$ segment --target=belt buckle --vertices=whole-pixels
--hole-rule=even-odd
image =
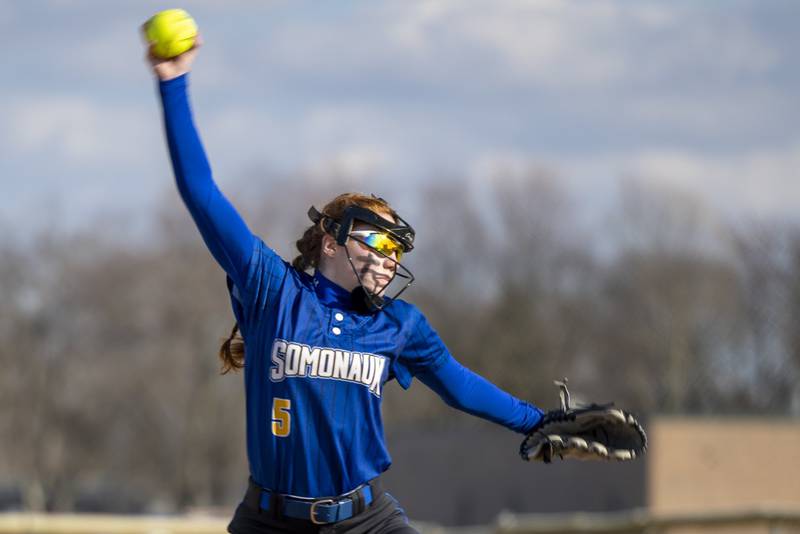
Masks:
[[[318,521],[315,516],[315,511],[317,506],[324,504],[335,504],[335,501],[331,499],[323,499],[315,501],[311,504],[310,511],[310,520],[313,524],[318,525],[324,525],[330,523],[329,521]]]

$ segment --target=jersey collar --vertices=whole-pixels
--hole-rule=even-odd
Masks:
[[[316,294],[320,302],[325,306],[343,309],[352,309],[351,293],[325,277],[317,270],[314,274],[313,282]]]

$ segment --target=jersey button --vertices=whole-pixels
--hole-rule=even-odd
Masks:
[[[344,317],[344,316],[342,313],[338,312],[334,315],[335,320],[338,322],[339,322],[343,321]]]
[[[332,333],[337,336],[341,334],[341,330],[339,327],[335,327],[335,325],[332,329]]]

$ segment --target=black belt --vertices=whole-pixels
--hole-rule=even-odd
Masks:
[[[245,501],[251,508],[270,512],[275,519],[286,517],[306,520],[318,525],[338,522],[355,516],[361,513],[375,500],[380,496],[383,490],[378,477],[345,494],[334,497],[315,499],[297,497],[276,493],[257,485],[251,478],[248,485]]]

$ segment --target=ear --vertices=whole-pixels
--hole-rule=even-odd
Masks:
[[[331,258],[335,256],[338,249],[338,245],[336,241],[332,236],[326,234],[322,236],[321,250],[321,254],[327,257]]]

